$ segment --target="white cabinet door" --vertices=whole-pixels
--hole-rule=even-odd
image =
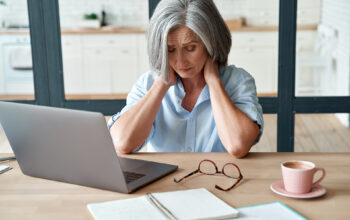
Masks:
[[[84,68],[85,86],[87,93],[94,94],[128,93],[137,79],[139,74],[138,46],[137,34],[113,34],[109,35],[103,34],[98,34],[94,35],[85,35],[83,39]]]
[[[4,60],[2,56],[3,52],[2,53],[3,49],[2,47],[3,43],[0,43],[0,94],[5,94],[5,88],[4,75],[5,77],[4,71],[4,67],[2,66],[4,66],[3,62]],[[5,35],[0,35],[0,42],[4,42],[3,36]]]
[[[277,62],[277,51],[278,37],[277,32],[232,32],[232,42],[233,40],[231,51],[228,58],[228,63],[244,69],[248,72],[254,77],[258,93],[266,93],[262,95],[277,94],[277,69],[278,71]]]
[[[277,60],[276,51],[272,48],[232,48],[229,58],[229,63],[231,63],[238,67],[240,67],[244,69],[248,72],[254,77],[258,93],[277,93]]]
[[[315,44],[317,39],[317,31],[313,30],[305,30],[301,31],[299,29],[296,33],[296,50],[297,54],[301,52],[313,52],[315,48]]]
[[[81,94],[85,93],[84,83],[83,66],[83,61],[81,51],[82,50],[81,43],[81,35],[62,35],[61,41],[62,43],[62,55],[63,63],[64,85],[66,94]]]
[[[149,59],[147,51],[147,42],[145,34],[140,34],[138,37],[138,48],[139,66],[139,75],[140,75],[150,70],[149,63]]]
[[[119,48],[114,51],[115,57],[112,62],[112,73],[111,77],[112,81],[112,92],[117,94],[124,93],[129,93],[133,85],[138,78],[139,74],[138,75],[139,70],[138,65],[137,53],[136,49],[130,48]]]
[[[111,78],[111,74],[113,69],[112,62],[112,58],[114,54],[112,49],[84,49],[84,82],[85,90],[87,94],[108,94],[112,93]]]

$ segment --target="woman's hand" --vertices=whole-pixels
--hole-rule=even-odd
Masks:
[[[210,84],[220,81],[219,71],[218,64],[215,60],[214,62],[213,60],[209,55],[208,58],[205,63],[203,73],[204,71],[204,78],[209,87],[210,86],[212,85]]]
[[[170,76],[170,83],[169,81],[170,86],[174,85],[177,81],[177,75],[172,67],[170,67],[170,74],[169,72]]]
[[[160,77],[157,78],[157,81],[161,82],[162,85],[167,87],[168,88],[169,88],[174,85],[177,81],[177,75],[175,71],[174,72],[173,68],[170,67],[169,76],[170,74],[170,82],[166,83],[168,82],[166,82]]]

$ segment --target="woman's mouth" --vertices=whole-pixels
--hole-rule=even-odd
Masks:
[[[180,68],[179,71],[182,72],[187,72],[192,68]]]

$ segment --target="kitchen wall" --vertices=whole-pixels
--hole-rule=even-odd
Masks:
[[[0,27],[17,25],[15,26],[28,26],[29,22],[28,16],[27,1],[28,0],[3,0],[3,3],[4,1],[6,5],[0,5]]]
[[[334,28],[337,30],[338,39],[338,43],[336,57],[336,70],[337,68],[336,76],[337,94],[342,96],[350,94],[350,30],[350,0],[323,0],[322,14],[321,18],[321,22]],[[349,126],[349,114],[337,114],[343,124]]]
[[[66,28],[77,27],[82,18],[84,13],[93,13],[100,14],[102,8],[105,8],[109,24],[127,26],[146,26],[148,22],[148,0],[73,0],[59,0],[61,27]],[[233,19],[239,17],[247,17],[247,24],[258,25],[278,25],[278,0],[215,0],[214,1],[225,19]],[[28,26],[27,0],[3,0],[6,2],[6,6],[0,6],[0,23],[3,26]]]
[[[106,18],[108,23],[113,25],[122,26],[146,26],[148,22],[148,0],[82,0],[59,0],[60,9],[60,13],[61,27],[73,27],[77,26],[79,21],[82,19],[82,15],[86,13],[93,13],[100,14],[103,7],[108,16]]]
[[[148,19],[148,0],[73,0],[75,1],[67,0],[59,0],[60,12],[60,20],[62,28],[68,28],[77,27],[82,18],[85,13],[97,13],[99,16],[103,7],[107,14],[108,23],[115,25],[138,26],[147,25]],[[2,26],[28,26],[28,14],[26,5],[28,0],[3,0],[6,2],[6,6],[0,6],[0,23]]]

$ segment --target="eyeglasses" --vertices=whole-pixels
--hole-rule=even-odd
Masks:
[[[236,179],[236,180],[232,186],[228,188],[224,189],[217,185],[215,185],[215,188],[224,191],[228,191],[235,187],[243,178],[243,176],[239,168],[236,164],[232,163],[227,163],[223,166],[222,171],[219,171],[218,168],[214,162],[210,160],[206,159],[204,159],[199,163],[198,168],[198,169],[192,172],[178,180],[177,181],[174,177],[174,182],[178,183],[185,179],[186,178],[193,175],[197,173],[200,173],[208,175],[222,174],[230,178]]]

